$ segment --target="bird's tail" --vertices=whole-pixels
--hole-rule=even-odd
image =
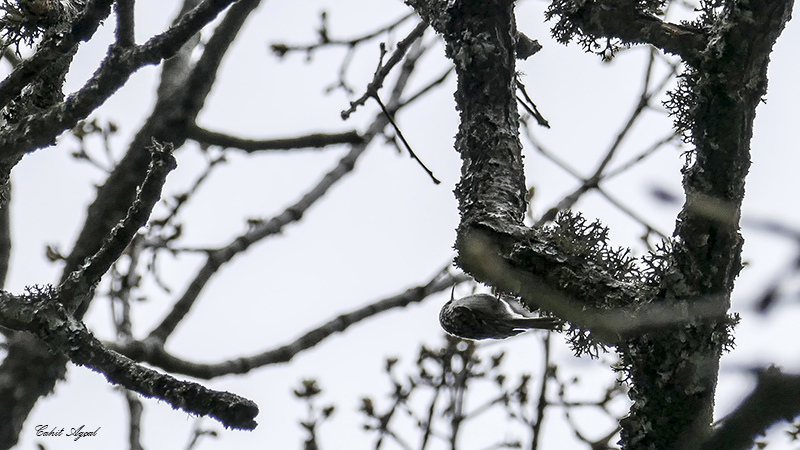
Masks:
[[[523,318],[517,318],[513,319],[513,324],[515,328],[536,329],[557,330],[562,328],[564,322],[552,317],[538,317],[532,318],[527,317]]]

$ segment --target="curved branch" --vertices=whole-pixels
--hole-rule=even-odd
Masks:
[[[183,145],[185,129],[174,125],[194,123],[195,117],[188,118],[180,108],[183,104],[175,101],[170,82],[179,79],[182,84],[188,75],[189,60],[188,55],[193,49],[191,43],[199,41],[197,32],[232,2],[186,0],[179,16],[168,31],[151,39],[143,45],[125,48],[113,44],[101,67],[83,88],[69,97],[66,101],[40,114],[26,119],[16,128],[0,132],[0,167],[9,168],[19,160],[24,153],[52,141],[59,134],[101,104],[125,82],[132,72],[143,66],[177,54],[188,57],[172,58],[166,63],[155,109],[130,145],[124,157],[97,193],[97,197],[87,210],[87,219],[69,257],[62,276],[62,282],[88,258],[102,247],[102,240],[123,217],[146,173],[150,157],[146,148],[154,138],[161,142],[170,142],[177,148]],[[8,354],[0,366],[0,394],[5,412],[0,419],[0,449],[15,445],[21,425],[38,399],[50,392],[57,381],[63,378],[66,360],[62,355],[53,353],[38,339],[26,333],[16,333],[9,339]],[[75,318],[81,318],[88,308],[91,297],[87,297],[75,312]]]
[[[189,286],[164,319],[150,334],[149,338],[164,343],[188,313],[207,283],[220,267],[258,241],[278,233],[288,224],[300,220],[305,212],[318,200],[327,193],[330,188],[353,169],[357,160],[374,138],[382,132],[389,122],[385,114],[379,114],[375,119],[363,136],[363,142],[352,146],[351,151],[341,159],[335,168],[326,174],[314,188],[303,196],[300,200],[272,219],[259,223],[246,233],[238,237],[226,247],[210,252],[206,262],[192,281]],[[413,61],[406,61],[395,84],[389,104],[391,108],[397,108],[401,95],[414,68]]]
[[[385,125],[386,120],[379,117],[367,133],[364,143],[353,146],[349,153],[341,159],[334,169],[327,173],[318,184],[298,201],[279,215],[269,220],[259,223],[246,233],[236,238],[226,247],[210,252],[205,263],[187,288],[183,295],[176,303],[164,319],[150,334],[149,338],[161,342],[165,342],[189,311],[205,286],[218,269],[237,255],[245,251],[252,245],[267,237],[280,233],[283,228],[290,223],[299,221],[307,210],[318,200],[323,197],[334,184],[340,180],[354,168],[356,161],[365,150],[372,139]]]
[[[89,40],[94,34],[98,27],[100,22],[110,14],[112,0],[93,0],[88,3],[83,12],[74,22],[69,32],[56,35],[40,45],[40,47],[32,57],[20,62],[14,69],[0,84],[0,109],[4,108],[10,101],[21,93],[23,88],[36,79],[49,65],[63,56],[71,53],[80,42]]]
[[[62,305],[51,289],[32,290],[26,296],[16,297],[0,290],[0,325],[16,330],[33,333],[46,342],[51,349],[68,356],[75,364],[86,366],[104,375],[110,382],[138,392],[147,397],[154,397],[167,402],[174,408],[200,415],[211,415],[229,428],[253,429],[256,425],[254,418],[258,413],[258,407],[254,402],[227,392],[213,391],[196,383],[182,381],[139,365],[128,358],[108,349],[88,331],[83,323],[76,320]]]
[[[343,332],[352,325],[391,309],[402,308],[414,303],[420,303],[432,294],[446,290],[452,286],[472,279],[464,275],[450,275],[444,270],[445,276],[439,274],[424,285],[409,289],[401,294],[380,300],[339,316],[309,331],[290,343],[252,356],[233,359],[219,363],[207,364],[196,363],[184,360],[168,353],[161,342],[147,340],[110,346],[116,350],[138,361],[144,362],[170,372],[186,375],[202,379],[210,379],[230,374],[243,374],[264,366],[289,362],[298,354],[315,346],[335,333]]]
[[[553,28],[553,33],[560,42],[566,43],[579,33],[584,37],[595,39],[618,39],[625,44],[650,44],[668,53],[681,56],[685,62],[693,64],[699,60],[701,53],[707,47],[708,37],[699,29],[663,21],[652,15],[641,10],[638,2],[630,0],[615,0],[587,1],[576,7],[574,2],[561,0],[554,2],[546,13],[546,17],[560,16],[559,23]]]
[[[744,399],[736,409],[726,417],[722,421],[708,440],[698,447],[707,450],[746,450],[752,448],[757,437],[764,434],[767,428],[776,423],[800,415],[800,376],[783,374],[775,367],[759,371],[757,385],[748,397]]]
[[[146,65],[155,64],[176,54],[186,42],[230,4],[234,0],[206,0],[185,16],[175,25],[165,32],[152,38],[143,45],[128,48],[115,44],[110,47],[106,57],[97,71],[80,91],[69,96],[67,100],[43,112],[24,119],[0,132],[0,160],[10,166],[14,164],[26,153],[52,144],[57,136],[65,130],[73,127],[103,103],[124,84],[135,71]]]

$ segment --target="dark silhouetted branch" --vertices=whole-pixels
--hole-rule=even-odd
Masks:
[[[24,87],[36,79],[49,65],[63,56],[72,52],[79,42],[88,40],[93,36],[100,22],[110,14],[111,0],[93,0],[88,3],[84,11],[74,22],[69,32],[60,34],[42,43],[37,51],[31,58],[21,61],[7,77],[0,84],[0,108],[4,108],[11,100],[19,95]]]
[[[307,209],[325,195],[332,186],[353,170],[357,160],[375,136],[381,133],[388,123],[386,116],[380,113],[375,119],[369,128],[363,135],[363,142],[352,146],[351,151],[341,159],[335,168],[326,174],[315,187],[294,204],[272,219],[255,223],[249,231],[233,240],[228,246],[209,252],[206,262],[194,278],[184,293],[160,324],[150,333],[149,338],[158,342],[165,342],[192,307],[203,289],[210,279],[223,265],[258,241],[278,233],[288,224],[300,220]],[[396,108],[407,81],[414,68],[414,64],[404,64],[391,95],[389,107]]]
[[[332,134],[317,133],[293,138],[286,138],[255,140],[240,138],[194,126],[189,128],[187,132],[187,137],[204,145],[211,145],[242,150],[249,153],[268,150],[287,150],[309,148],[322,148],[333,145],[346,144],[360,144],[365,139],[355,131]]]
[[[333,335],[344,331],[352,325],[387,311],[423,301],[431,295],[448,289],[454,285],[472,279],[464,275],[450,275],[444,270],[425,285],[409,289],[401,294],[377,301],[348,313],[343,314],[304,334],[289,344],[252,356],[238,358],[216,364],[203,364],[187,361],[169,354],[161,343],[147,340],[110,346],[136,360],[150,364],[172,373],[182,374],[202,379],[210,379],[229,374],[243,374],[263,366],[288,362],[298,354],[317,345],[324,340]]]
[[[116,0],[115,5],[115,10],[117,18],[117,22],[116,37],[118,45],[122,47],[129,47],[135,45],[135,31],[134,8],[134,0]]]
[[[397,43],[397,47],[388,61],[384,64],[380,64],[375,73],[373,79],[368,85],[365,93],[356,100],[350,102],[350,108],[341,113],[342,118],[346,120],[360,106],[365,104],[368,99],[377,96],[378,90],[383,86],[383,82],[390,72],[393,67],[400,63],[412,43],[421,37],[427,27],[426,23],[420,22],[406,38]]]
[[[0,325],[19,331],[27,331],[38,336],[53,350],[68,356],[75,364],[85,366],[102,374],[112,383],[117,384],[146,396],[166,401],[174,408],[200,415],[211,415],[229,428],[252,429],[257,425],[253,418],[258,414],[258,407],[251,401],[227,392],[213,391],[195,383],[182,381],[139,365],[130,359],[108,349],[88,331],[83,323],[76,320],[61,304],[55,292],[49,289],[30,288],[26,296],[16,297],[0,291]]]
[[[59,287],[59,297],[68,311],[73,312],[81,302],[85,296],[89,295],[104,274],[109,270],[111,266],[122,254],[140,228],[145,225],[150,216],[152,209],[161,197],[161,191],[166,180],[168,173],[174,169],[177,164],[172,154],[172,144],[163,145],[154,141],[151,148],[152,160],[147,176],[137,193],[137,197],[129,209],[125,219],[114,228],[99,251],[92,257],[78,270],[69,276]]]
[[[758,383],[748,397],[744,399],[736,409],[722,420],[708,440],[697,447],[706,450],[745,450],[753,448],[757,437],[764,434],[771,425],[800,415],[800,376],[784,374],[774,367],[758,371]]]

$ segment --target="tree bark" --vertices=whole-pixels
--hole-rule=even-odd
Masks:
[[[566,214],[550,229],[529,229],[522,224],[526,206],[522,156],[515,94],[514,21],[513,2],[505,0],[479,1],[406,0],[444,37],[448,57],[452,59],[459,79],[455,97],[461,120],[455,146],[462,158],[462,176],[456,190],[461,216],[456,245],[460,268],[497,290],[519,295],[527,305],[550,311],[572,323],[573,343],[579,347],[593,341],[616,346],[629,378],[633,405],[629,416],[622,421],[622,448],[631,449],[699,448],[712,434],[714,398],[720,355],[733,342],[729,332],[736,319],[728,317],[731,290],[741,267],[742,239],[738,231],[755,109],[766,90],[768,56],[790,15],[793,1],[761,2],[729,2],[723,9],[703,11],[703,21],[691,26],[666,23],[644,11],[634,2],[619,0],[578,2],[555,0],[548,14],[561,17],[553,33],[564,42],[578,36],[583,44],[611,39],[625,43],[649,43],[681,57],[689,65],[685,81],[672,98],[677,127],[686,129],[695,148],[684,172],[686,203],[678,218],[674,241],[658,255],[659,269],[652,274],[627,268],[631,260],[605,246],[605,231]]]

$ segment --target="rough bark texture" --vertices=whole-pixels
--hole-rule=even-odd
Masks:
[[[756,106],[766,91],[768,54],[790,16],[792,2],[729,2],[723,11],[706,11],[706,22],[693,26],[669,24],[644,11],[638,3],[626,1],[554,1],[548,16],[561,18],[553,33],[563,41],[578,36],[582,43],[612,39],[626,43],[649,43],[685,59],[691,70],[678,100],[681,112],[677,125],[686,124],[696,148],[684,174],[686,203],[678,219],[674,243],[660,257],[665,263],[655,277],[635,279],[636,272],[622,270],[626,259],[608,256],[607,248],[597,242],[579,243],[587,235],[600,242],[605,236],[578,222],[567,222],[582,231],[574,233],[562,222],[554,232],[527,229],[521,224],[526,205],[515,95],[514,23],[513,2],[467,0],[452,2],[407,0],[443,36],[458,75],[457,105],[462,117],[455,145],[462,158],[462,178],[455,191],[462,217],[457,236],[458,264],[477,279],[498,289],[520,295],[527,305],[550,311],[591,333],[594,340],[615,345],[628,372],[634,404],[623,424],[621,445],[626,449],[700,448],[713,434],[711,426],[719,358],[732,339],[729,334],[732,321],[728,316],[730,293],[741,266],[742,237],[737,232],[745,178],[749,165],[749,146]]]
[[[112,51],[95,77],[95,83],[90,82],[72,104],[61,103],[47,113],[26,119],[33,122],[39,118],[48,126],[30,127],[37,130],[33,137],[11,130],[0,134],[0,159],[14,157],[15,164],[24,151],[35,149],[35,145],[17,146],[21,135],[25,142],[34,141],[40,146],[45,145],[57,135],[87,115],[109,95],[125,82],[135,67],[160,61],[162,57],[176,55],[165,64],[156,106],[146,123],[132,141],[126,154],[98,191],[95,201],[89,206],[85,223],[72,252],[68,255],[62,281],[99,249],[112,228],[123,218],[147,172],[150,156],[148,149],[154,139],[172,144],[177,148],[183,144],[209,92],[222,56],[248,15],[259,4],[257,0],[241,1],[229,10],[218,29],[222,30],[209,40],[201,59],[194,64],[190,63],[190,54],[199,40],[194,38],[196,30],[215,17],[229,2],[204,2],[187,0],[172,29],[137,48]],[[46,344],[33,335],[14,331],[8,338],[8,353],[0,367],[0,449],[11,448],[16,444],[21,427],[36,402],[52,391],[56,383],[65,376],[67,357],[51,352]],[[73,310],[79,320],[92,302],[90,296]],[[85,114],[72,114],[74,109],[86,108]],[[169,88],[180,85],[182,89]],[[14,145],[5,145],[10,140]]]
[[[756,108],[766,92],[769,54],[790,16],[793,1],[772,2],[730,2],[711,27],[706,46],[692,71],[687,100],[692,101],[688,112],[692,139],[695,146],[694,161],[684,169],[685,204],[679,216],[674,235],[677,239],[673,249],[674,270],[664,279],[663,288],[666,298],[684,298],[695,303],[706,303],[720,318],[728,311],[735,278],[740,271],[743,240],[738,231],[746,175],[750,165],[750,145]],[[629,358],[633,405],[629,417],[622,422],[624,449],[670,448],[700,448],[711,432],[715,391],[721,353],[729,338],[717,320],[708,320],[690,327],[657,334],[650,333],[632,341],[624,357]]]

